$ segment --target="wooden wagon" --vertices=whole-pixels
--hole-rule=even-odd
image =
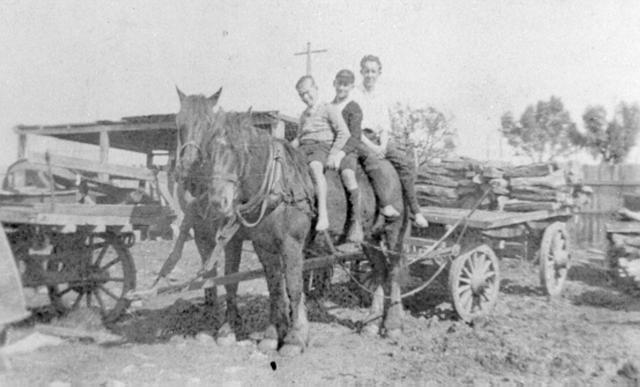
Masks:
[[[562,290],[570,265],[570,244],[565,222],[573,215],[570,210],[548,210],[528,212],[515,212],[472,210],[432,207],[423,207],[422,212],[432,225],[422,231],[417,231],[405,241],[405,249],[410,265],[420,260],[438,266],[435,274],[420,286],[405,293],[402,297],[414,294],[425,288],[439,275],[448,269],[448,287],[454,309],[463,320],[467,321],[490,312],[497,300],[500,287],[500,277],[499,260],[494,251],[506,239],[517,239],[523,242],[524,251],[535,254],[539,259],[540,281],[549,296],[557,296]],[[365,289],[364,281],[356,273],[361,272],[360,264],[366,261],[361,251],[342,252],[339,248],[334,254],[305,259],[304,271],[324,270],[338,264],[347,270],[352,280]],[[260,269],[223,276],[206,273],[200,278],[161,288],[155,294],[173,293],[178,291],[199,289],[205,286],[222,286],[263,277],[263,271]]]

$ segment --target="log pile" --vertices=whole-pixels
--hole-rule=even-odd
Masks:
[[[608,256],[609,264],[619,285],[636,287],[640,288],[640,236],[638,232],[615,232],[608,234],[610,245]],[[624,207],[618,210],[617,214],[621,219],[625,221],[624,224],[630,223],[629,230],[625,231],[633,231],[633,229],[640,229],[640,213]]]
[[[495,210],[514,211],[558,210],[562,208],[581,207],[587,203],[591,193],[590,189],[580,184],[581,175],[574,165],[569,164],[562,166],[556,163],[543,163],[515,166],[509,164],[492,162],[481,162],[471,159],[460,158],[456,159],[445,159],[440,164],[426,165],[419,169],[416,182],[416,190],[420,204],[426,206],[470,208],[481,198],[486,190],[490,191],[478,208]]]

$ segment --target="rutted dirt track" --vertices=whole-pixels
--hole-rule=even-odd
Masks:
[[[263,279],[240,284],[243,325],[236,345],[220,346],[210,338],[218,324],[216,314],[204,308],[202,293],[191,292],[154,300],[132,311],[111,330],[125,337],[126,342],[113,345],[100,345],[85,341],[67,341],[63,344],[11,357],[13,369],[0,375],[0,385],[47,385],[55,381],[81,385],[176,385],[187,386],[210,385],[479,385],[637,385],[640,362],[640,297],[622,293],[609,286],[603,272],[583,263],[573,267],[562,298],[549,302],[539,286],[537,268],[528,263],[513,259],[502,259],[502,290],[494,314],[470,326],[454,319],[443,287],[434,286],[406,301],[405,336],[398,342],[359,336],[355,322],[365,314],[356,294],[345,285],[335,285],[326,301],[308,303],[311,331],[311,345],[302,356],[290,359],[257,351],[251,332],[263,330],[267,321],[268,300]],[[171,245],[163,242],[140,242],[132,250],[138,270],[138,287],[143,288],[152,281]],[[190,278],[199,266],[195,250],[191,243],[173,278],[180,281]],[[91,313],[81,313],[51,322],[55,324],[75,324],[87,329],[91,328]],[[37,317],[11,328],[9,342],[31,333],[35,320],[44,318]],[[411,281],[418,284],[428,268],[416,268]],[[256,268],[257,262],[248,254],[241,269]],[[574,253],[582,261],[588,261],[587,253]]]

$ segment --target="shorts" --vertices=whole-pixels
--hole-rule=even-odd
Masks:
[[[314,161],[320,162],[323,166],[326,165],[331,148],[331,144],[323,142],[307,142],[300,145],[299,150],[305,155],[308,164]],[[357,162],[357,156],[355,152],[351,151],[351,152],[346,153],[341,162],[340,167],[340,171],[347,169],[356,170]]]

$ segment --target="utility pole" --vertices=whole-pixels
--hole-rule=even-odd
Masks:
[[[307,41],[307,46],[306,51],[295,53],[294,52],[294,56],[306,55],[306,75],[311,75],[311,56],[312,54],[323,53],[328,51],[327,49],[313,50],[311,50],[311,43]]]

